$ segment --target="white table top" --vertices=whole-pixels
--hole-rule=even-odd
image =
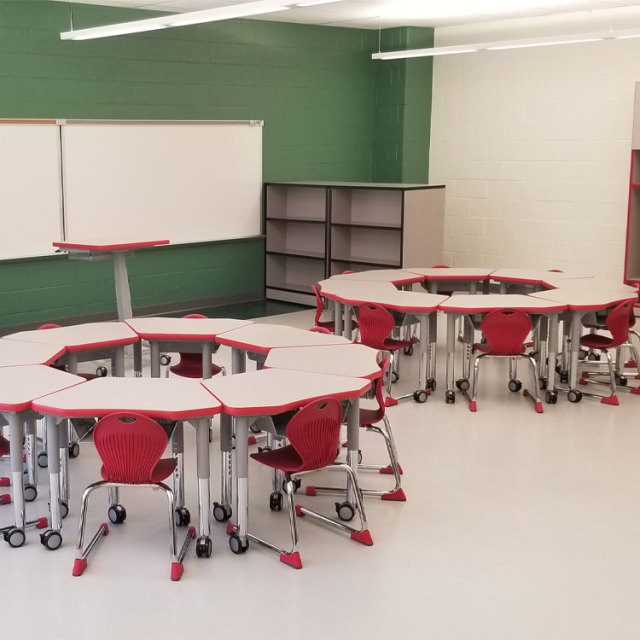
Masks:
[[[106,377],[91,380],[82,385],[43,397],[34,403],[33,407],[40,412],[65,417],[103,416],[118,411],[130,411],[157,418],[176,419],[184,419],[213,416],[221,411],[220,403],[202,387],[199,380],[183,378],[124,378]]]
[[[564,287],[547,291],[542,291],[531,295],[531,297],[553,301],[564,302],[570,310],[590,310],[594,311],[608,308],[624,301],[637,301],[638,297],[635,290],[631,293],[622,289],[615,287],[610,290],[595,288],[576,288]]]
[[[68,351],[78,351],[86,349],[112,347],[120,345],[132,344],[138,341],[138,336],[125,322],[96,322],[49,329],[35,330],[20,332],[5,336],[4,339],[47,344],[64,345]]]
[[[347,281],[335,281],[329,280],[323,282],[328,283],[326,288],[323,284],[320,294],[325,297],[336,300],[344,304],[357,305],[365,303],[376,303],[386,308],[403,312],[424,313],[435,311],[440,303],[447,299],[447,296],[427,293],[397,290],[394,286],[388,283],[370,283]],[[361,286],[365,284],[369,286]]]
[[[552,272],[547,270],[537,269],[515,268],[502,268],[494,270],[491,274],[491,279],[496,281],[513,282],[527,284],[535,284],[544,285],[549,278],[557,278],[561,272]]]
[[[32,401],[47,394],[76,385],[81,386],[86,382],[84,378],[50,367],[42,365],[27,365],[15,367],[0,367],[0,411],[9,411],[14,412],[28,410],[32,405]]]
[[[267,356],[264,368],[286,369],[290,370],[365,378],[371,380],[380,377],[381,371],[377,359],[378,351],[362,344],[335,345],[303,347],[287,347],[272,349]]]
[[[82,241],[56,241],[51,244],[62,249],[71,250],[108,251],[122,250],[163,245],[169,244],[169,240],[165,239],[161,240],[145,240],[136,241],[119,239],[113,240],[106,240],[86,239]]]
[[[331,276],[330,280],[336,280],[380,282],[389,282],[393,284],[405,284],[417,282],[423,279],[418,273],[407,270],[399,269],[381,269],[377,270],[370,270],[345,274],[339,274]]]
[[[221,378],[220,375],[213,379],[203,381],[200,383],[219,399],[226,414],[239,416],[273,414],[297,408],[322,397],[331,396],[341,400],[360,396],[371,387],[368,379],[280,369],[264,369]]]
[[[453,295],[438,307],[444,311],[459,313],[486,313],[496,309],[515,308],[531,313],[549,313],[566,310],[567,303],[548,300],[528,295],[514,294],[489,294],[487,295]]]
[[[52,363],[65,353],[65,348],[63,345],[43,344],[10,340],[0,339],[0,367],[41,364],[48,365]]]
[[[423,280],[480,280],[487,279],[494,270],[493,268],[456,267],[438,268],[430,267],[426,268],[416,267],[411,267],[406,270],[423,276]]]
[[[184,318],[162,317],[127,318],[126,323],[140,338],[155,340],[178,340],[185,339],[207,341],[213,341],[218,334],[254,323],[253,321],[224,318]]]
[[[237,329],[231,330],[217,336],[215,341],[221,344],[253,352],[266,353],[272,348],[281,347],[305,346],[339,344],[350,344],[349,340],[341,336],[309,331],[284,325],[255,323]]]

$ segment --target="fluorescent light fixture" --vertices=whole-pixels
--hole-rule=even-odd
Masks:
[[[399,51],[379,52],[371,54],[373,60],[384,60],[403,59],[475,52],[484,50],[491,51],[558,45],[592,42],[610,39],[623,39],[640,37],[640,29],[617,31],[607,31],[592,33],[572,34],[564,36],[554,36],[507,41],[476,43]]]
[[[143,32],[172,27],[184,26],[251,16],[286,10],[298,4],[290,0],[257,0],[223,7],[183,13],[173,14],[161,17],[76,30],[67,31],[60,34],[61,40],[82,40]],[[329,2],[334,2],[342,0],[310,0],[300,6],[307,6]]]

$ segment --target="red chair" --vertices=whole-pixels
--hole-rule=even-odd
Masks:
[[[333,318],[324,318],[322,317],[326,310],[322,296],[320,294],[321,286],[318,284],[312,286],[316,300],[316,311],[314,321],[314,325],[311,330],[326,329],[327,333],[335,333],[335,322]],[[352,330],[358,330],[358,325],[356,321],[352,319]],[[346,273],[354,273],[352,272],[343,272]]]
[[[526,313],[517,309],[498,309],[490,312],[484,317],[481,323],[481,331],[486,341],[475,345],[475,349],[480,352],[474,357],[474,372],[472,388],[472,397],[468,408],[474,413],[477,408],[477,392],[479,377],[479,366],[482,359],[488,356],[509,358],[509,380],[508,387],[511,392],[519,392],[523,385],[515,376],[514,362],[520,358],[526,358],[532,366],[534,396],[526,388],[522,394],[533,400],[536,412],[542,413],[543,409],[539,389],[539,374],[537,362],[533,356],[524,353],[525,349],[525,341],[532,329],[531,317]]]
[[[401,350],[407,349],[418,341],[414,336],[408,339],[394,339],[391,335],[395,327],[395,322],[391,313],[383,307],[374,303],[363,303],[358,308],[357,313],[360,335],[359,342],[380,351],[388,352],[391,358],[391,365],[387,375],[387,393],[389,397],[386,401],[387,406],[398,402],[391,397],[391,382],[399,379],[399,359],[396,354]]]
[[[389,464],[385,465],[367,464],[358,464],[358,470],[370,470],[377,471],[382,474],[394,474],[395,485],[390,491],[373,490],[361,488],[363,496],[379,496],[382,500],[395,501],[406,501],[406,496],[401,486],[402,469],[397,459],[397,451],[390,423],[386,414],[386,409],[383,391],[384,383],[384,377],[389,365],[390,357],[386,356],[380,364],[381,376],[373,381],[372,385],[377,406],[373,408],[361,407],[359,413],[359,426],[370,432],[376,433],[383,437],[389,458]],[[311,485],[305,488],[306,495],[311,496],[324,493],[336,494],[337,493],[344,494],[345,490],[332,487],[318,487]],[[381,422],[385,427],[378,426]]]
[[[291,549],[286,551],[250,533],[250,539],[279,553],[282,562],[298,569],[303,567],[298,549],[298,533],[296,516],[310,516],[350,534],[351,538],[366,545],[373,544],[367,525],[361,494],[355,473],[349,465],[335,463],[342,418],[342,407],[338,400],[331,398],[325,398],[308,404],[295,414],[286,426],[286,437],[289,444],[283,447],[251,454],[253,459],[269,467],[283,472],[287,497],[291,536]],[[360,528],[356,529],[310,510],[294,504],[294,481],[297,476],[325,468],[342,470],[347,474],[354,489],[355,505],[361,524]],[[348,503],[343,503],[342,507],[351,510],[348,519],[353,516],[353,507]],[[227,531],[235,536],[234,528],[231,524]]]
[[[609,383],[596,379],[601,372],[589,371],[582,371],[580,377],[580,384],[594,383],[610,386],[610,394],[606,396],[592,393],[582,392],[582,395],[599,398],[602,403],[618,405],[617,390],[617,377],[614,364],[609,351],[628,344],[630,328],[635,324],[634,304],[631,300],[619,304],[610,311],[605,320],[605,327],[610,335],[605,335],[595,332],[590,333],[580,338],[580,346],[592,350],[598,350],[604,354],[608,368]],[[596,363],[590,362],[591,367]]]
[[[102,480],[88,485],[82,497],[77,545],[78,554],[73,567],[73,576],[81,576],[87,566],[87,557],[101,537],[108,534],[108,524],[102,523],[91,541],[83,548],[88,502],[91,493],[99,487],[118,488],[122,486],[141,486],[162,490],[167,497],[169,509],[170,545],[172,559],[171,580],[179,580],[183,571],[183,560],[190,543],[195,537],[195,528],[190,528],[180,553],[177,552],[174,496],[172,490],[162,482],[172,474],[176,466],[174,458],[161,458],[167,446],[168,438],[164,429],[151,418],[138,414],[118,412],[106,416],[99,420],[94,430],[94,443],[102,463],[101,474]],[[121,504],[111,504],[108,513],[110,521],[115,524],[123,523],[126,518],[126,511]]]
[[[167,372],[168,377],[169,371],[174,374],[179,376],[191,378],[203,378],[202,355],[200,353],[179,352],[180,359],[178,363],[170,367]],[[211,362],[212,376],[220,374],[226,375],[226,369],[223,367]],[[183,318],[206,318],[207,316],[200,314],[188,314]],[[216,343],[213,347],[214,354],[220,346]]]

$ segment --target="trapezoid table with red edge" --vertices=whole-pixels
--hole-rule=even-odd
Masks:
[[[217,345],[216,338],[219,334],[254,323],[250,320],[242,320],[227,318],[189,318],[159,317],[130,318],[125,322],[140,338],[149,342],[151,350],[151,377],[160,377],[160,351],[200,352],[202,356],[202,366],[203,378],[210,378],[212,374],[212,355]]]
[[[547,316],[549,320],[548,334],[549,332],[547,395],[545,400],[549,403],[555,403],[557,396],[555,385],[555,369],[559,314],[568,307],[565,303],[542,299],[520,294],[488,294],[486,295],[454,295],[439,305],[440,310],[444,311],[447,317],[446,356],[446,376],[447,388],[445,397],[447,403],[455,403],[455,387],[465,393],[469,387],[471,357],[473,337],[467,322],[464,323],[464,342],[462,378],[455,382],[455,350],[456,338],[455,321],[458,316],[468,317],[482,316],[496,309],[519,309],[529,314]]]
[[[202,382],[203,386],[221,402],[224,415],[234,419],[236,431],[235,466],[236,494],[236,518],[237,528],[230,541],[231,549],[238,554],[248,549],[248,442],[249,422],[254,418],[266,415],[273,415],[301,407],[315,400],[328,396],[341,400],[349,400],[347,412],[347,433],[350,451],[358,449],[358,433],[359,397],[370,388],[370,379],[279,369],[263,369],[220,378],[219,376]],[[230,499],[227,504],[217,505],[222,517],[213,516],[220,521],[228,520],[232,513]],[[348,487],[347,501],[353,501],[353,487]],[[357,471],[357,458],[351,468]],[[231,497],[223,495],[223,500]]]
[[[351,281],[329,279],[321,282],[321,296],[334,301],[336,308],[336,334],[341,330],[343,315],[348,321],[351,316],[350,307],[370,303],[378,304],[388,310],[418,316],[420,328],[418,386],[414,392],[401,397],[412,397],[418,402],[424,402],[436,385],[435,370],[435,344],[437,340],[437,330],[436,313],[440,304],[446,300],[448,296],[418,292],[398,290],[391,283],[367,283]],[[349,326],[345,330],[349,338]]]
[[[198,487],[198,538],[195,551],[200,558],[211,556],[210,521],[209,517],[210,489],[209,419],[221,411],[221,405],[197,380],[184,378],[146,378],[128,377],[124,378],[96,378],[80,386],[39,398],[33,405],[34,410],[45,414],[48,434],[48,447],[53,448],[58,440],[58,422],[60,418],[83,417],[102,417],[114,412],[133,412],[157,419],[176,421],[185,420],[191,423],[196,430],[196,459]],[[59,514],[60,495],[57,481],[50,479],[50,499],[52,519],[51,527],[59,532],[61,525]],[[50,468],[50,475],[56,473]]]
[[[421,276],[421,280],[430,293],[437,294],[440,288],[445,288],[449,290],[453,287],[462,289],[467,291],[471,294],[476,294],[478,289],[479,284],[484,285],[488,284],[493,268],[457,267],[431,267],[427,268],[417,267],[408,267],[406,270]]]
[[[8,421],[10,428],[10,448],[12,487],[12,499],[14,506],[14,525],[3,530],[5,540],[13,547],[23,546],[25,539],[25,527],[31,525],[40,528],[47,527],[47,519],[43,518],[27,523],[25,516],[25,488],[29,493],[30,502],[37,496],[37,487],[29,484],[23,487],[23,439],[25,422],[28,430],[33,429],[35,434],[35,422],[38,410],[33,407],[33,402],[40,397],[53,392],[85,384],[84,378],[44,365],[25,365],[13,367],[0,367],[0,412]],[[50,489],[55,483],[55,491],[59,491],[60,453],[58,439],[47,443],[49,453]],[[53,531],[57,528],[52,524],[52,528],[42,533],[41,541],[49,550],[59,547],[62,539]],[[51,523],[59,521],[61,515],[58,504],[51,507]]]
[[[582,335],[582,319],[586,313],[609,309],[622,302],[629,301],[638,302],[638,291],[634,288],[623,284],[617,285],[602,283],[598,280],[592,280],[578,285],[573,281],[566,286],[552,290],[539,292],[530,295],[541,300],[565,303],[570,319],[570,344],[568,380],[568,399],[572,402],[580,402],[583,393],[577,388],[578,382],[577,377],[580,346],[580,339]],[[614,400],[602,400],[606,403],[617,404],[617,397],[613,396]]]

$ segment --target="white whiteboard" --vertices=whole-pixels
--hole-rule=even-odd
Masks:
[[[237,238],[259,235],[261,231],[262,155],[262,123],[211,121],[197,122],[67,121],[62,128],[62,155],[65,239],[69,241],[125,239],[130,240],[168,239],[172,244]]]
[[[45,124],[23,123],[0,123],[0,217],[1,221],[0,250],[0,259],[21,258],[31,256],[53,254],[53,241],[62,239],[60,164],[60,146],[59,127],[53,122]]]

